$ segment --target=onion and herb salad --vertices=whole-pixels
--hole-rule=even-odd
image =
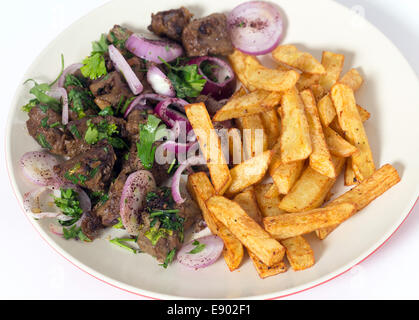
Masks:
[[[252,1],[235,8],[228,16],[218,13],[197,19],[185,8],[154,13],[149,28],[159,39],[135,33],[128,29],[118,25],[92,43],[92,51],[84,60],[65,67],[63,55],[61,59],[61,71],[56,80],[50,83],[41,83],[31,78],[25,84],[32,83],[29,93],[34,97],[21,109],[29,115],[27,123],[28,133],[42,146],[42,151],[32,151],[23,155],[20,161],[23,175],[35,188],[24,195],[24,206],[27,213],[35,219],[56,219],[48,225],[50,230],[55,236],[89,242],[98,237],[104,228],[120,229],[126,235],[111,239],[110,243],[134,253],[143,252],[151,254],[166,268],[177,257],[179,263],[193,269],[205,268],[215,262],[223,251],[223,241],[215,235],[192,240],[185,245],[185,234],[203,222],[200,208],[181,185],[182,175],[201,168],[205,161],[199,154],[199,145],[191,124],[185,113],[185,105],[205,101],[211,114],[217,112],[234,93],[237,85],[236,76],[227,58],[236,49],[255,55],[269,52],[279,43],[282,32],[282,24],[279,12],[264,2]],[[230,129],[231,121],[220,124]],[[165,158],[165,162],[157,161],[158,155]],[[203,28],[210,28],[212,32],[202,32]]]

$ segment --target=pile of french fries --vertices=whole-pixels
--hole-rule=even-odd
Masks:
[[[246,250],[261,279],[285,272],[287,268],[286,257],[293,270],[303,270],[313,266],[315,262],[313,250],[303,235],[315,232],[318,238],[323,240],[337,227],[400,181],[397,171],[388,163],[377,171],[363,123],[370,118],[370,113],[356,103],[354,94],[362,85],[363,79],[357,70],[353,69],[342,76],[344,55],[323,51],[322,62],[317,61],[311,54],[299,51],[294,45],[281,45],[272,52],[272,57],[279,63],[276,69],[265,68],[257,58],[237,51],[230,55],[229,60],[242,86],[224,106],[211,119],[203,102],[185,107],[187,116],[195,132],[202,152],[208,164],[209,178],[205,172],[190,174],[188,180],[188,190],[199,205],[209,229],[224,241],[224,260],[231,271],[239,269]],[[229,130],[229,155],[243,159],[231,169],[221,149],[220,140],[214,130],[213,122],[235,120],[236,127]],[[355,186],[351,190],[330,201],[332,188],[343,171],[345,186]],[[264,133],[256,146],[256,131]],[[250,130],[254,134],[243,135]]]

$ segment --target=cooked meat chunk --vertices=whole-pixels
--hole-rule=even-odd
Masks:
[[[72,139],[66,130],[63,129],[61,123],[61,115],[50,108],[45,106],[34,106],[29,113],[29,118],[26,123],[27,128],[30,135],[44,148],[48,149],[51,153],[59,155],[67,155],[66,142]]]
[[[140,222],[142,226],[137,242],[141,250],[157,258],[158,261],[163,262],[169,252],[175,249],[179,249],[183,242],[184,233],[191,227],[200,215],[200,211],[196,203],[188,196],[186,201],[182,204],[178,205],[173,202],[169,188],[161,187],[152,195],[147,196],[147,201],[145,209],[140,216]],[[152,214],[159,211],[163,214],[152,216]]]
[[[167,154],[167,150],[163,151],[164,152],[163,156],[165,163],[159,163],[158,156],[159,158],[159,153],[158,148],[165,142],[161,141],[157,141],[154,145],[156,146],[156,152],[155,161],[151,170],[152,173],[155,179],[157,185],[159,185],[167,181],[170,176],[168,172],[168,170],[170,167],[171,163],[168,163]]]
[[[134,33],[126,28],[125,28],[118,25],[114,25],[114,27],[110,30],[108,35],[107,37],[108,41],[116,47],[121,50],[125,50],[125,43],[128,38]]]
[[[196,56],[218,55],[227,56],[233,52],[233,46],[228,31],[226,15],[217,13],[200,19],[196,19],[189,23],[183,31],[182,38],[183,45],[189,57]]]
[[[129,135],[131,136],[135,136],[139,134],[139,124],[145,124],[147,123],[147,119],[149,114],[152,114],[152,110],[135,110],[131,111],[127,118],[127,125],[126,127]]]
[[[98,235],[99,231],[103,228],[100,217],[96,216],[93,212],[86,212],[82,217],[81,223],[81,227],[83,232],[90,240],[94,240]]]
[[[86,188],[92,191],[104,191],[108,184],[111,177],[113,168],[116,160],[116,156],[113,147],[105,140],[98,143],[84,153],[78,155],[69,160],[55,166],[54,170],[61,179]]]
[[[213,117],[218,110],[224,105],[210,96],[202,95],[201,95],[196,98],[196,103],[203,102],[205,105],[210,116]]]
[[[184,28],[188,25],[193,15],[186,8],[182,7],[180,9],[176,9],[165,11],[159,12],[151,16],[152,20],[151,25],[147,28],[157,35],[163,37],[167,37],[173,40],[180,42],[182,41],[182,32]]]
[[[92,82],[90,89],[94,96],[96,97],[94,101],[101,109],[103,109],[109,106],[116,108],[124,102],[128,98],[133,96],[121,73],[114,71],[99,79]]]

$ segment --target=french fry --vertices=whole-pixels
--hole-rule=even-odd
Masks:
[[[352,163],[354,171],[358,181],[363,181],[374,173],[375,167],[372,154],[366,133],[356,105],[353,90],[346,85],[336,84],[332,89],[331,96],[336,109],[340,126],[345,133],[345,135],[349,142],[358,148],[358,152],[352,155]]]
[[[276,190],[281,194],[287,194],[291,189],[300,176],[304,166],[304,161],[297,161],[285,164],[282,163],[280,155],[280,145],[279,143],[273,147],[273,155],[271,163],[269,168],[269,172],[277,188]]]
[[[280,135],[280,121],[276,110],[269,110],[271,111],[264,112],[260,114],[262,121],[267,137],[268,149],[272,149],[277,142]]]
[[[245,71],[246,67],[245,63],[245,59],[247,55],[238,50],[234,50],[234,52],[228,56],[229,60],[229,61],[234,71],[234,72],[240,81],[243,85],[245,87],[250,91],[255,91],[257,88],[250,84],[245,75]],[[248,56],[251,58],[249,59],[254,58],[256,63],[257,63],[257,59],[253,56]]]
[[[306,114],[309,126],[313,150],[309,158],[309,162],[311,167],[320,173],[331,178],[335,178],[336,174],[335,170],[328,147],[326,142],[321,123],[319,117],[316,105],[315,99],[311,91],[312,90],[307,89],[300,93],[305,106]]]
[[[356,209],[355,213],[363,209],[373,201],[399,182],[400,182],[400,178],[395,168],[388,164],[386,164],[378,170],[371,176],[359,184],[349,191],[340,196],[328,204],[327,207],[342,203],[350,203],[354,205]],[[321,229],[316,231],[316,233],[319,239],[324,239],[338,226],[332,226],[330,227]]]
[[[230,170],[232,181],[227,191],[226,190],[226,195],[231,196],[238,193],[242,191],[248,187],[253,185],[261,181],[264,177],[268,169],[272,156],[272,151],[267,151],[259,155],[243,162]]]
[[[335,131],[332,129],[328,127],[324,127],[324,133],[328,147],[332,155],[339,157],[343,157],[344,158],[349,157],[357,152],[358,149],[348,142],[343,138]]]
[[[321,228],[333,226],[341,223],[353,215],[357,209],[352,203],[341,203],[332,206],[299,213],[288,213],[272,217],[266,217],[263,219],[264,229],[276,239],[280,240],[287,239],[309,233]]]
[[[275,69],[269,69],[261,65],[255,58],[250,56],[246,56],[245,61],[245,77],[250,85],[255,88],[270,91],[282,91],[287,90],[294,87],[300,76],[298,72],[293,70],[286,71],[282,71]]]
[[[222,108],[217,111],[212,120],[216,122],[224,121],[236,118],[238,118],[272,110],[278,103],[275,103],[275,101],[270,100],[265,103],[266,98],[271,94],[267,91],[261,90],[257,90],[241,96],[236,96],[231,98]]]
[[[370,118],[371,114],[366,110],[362,107],[358,105],[357,104],[357,108],[362,121],[363,122],[367,121]]]
[[[286,211],[281,210],[278,206],[280,202],[280,196],[278,192],[273,196],[269,197],[271,198],[266,197],[267,192],[271,190],[274,184],[260,184],[254,187],[257,202],[261,212],[264,217],[275,216],[283,213]]]
[[[243,152],[244,152],[242,141],[241,131],[237,128],[231,128],[228,130],[229,148],[229,154],[230,158],[233,162],[231,163],[236,164],[238,164],[244,161],[244,156]]]
[[[272,52],[272,56],[275,60],[279,62],[300,70],[306,73],[315,74],[323,74],[326,72],[324,66],[314,58],[311,54],[304,52],[299,51],[295,46],[291,45],[280,45]]]
[[[324,127],[328,127],[332,121],[333,121],[336,116],[336,111],[334,107],[333,102],[330,97],[330,95],[325,95],[318,103],[318,108],[320,119]]]
[[[344,175],[344,185],[347,186],[351,186],[357,184],[357,180],[354,172],[352,166],[352,159],[350,158],[349,157],[346,161],[346,165]]]
[[[186,105],[185,110],[186,114],[193,128],[201,149],[206,159],[212,182],[217,194],[223,194],[228,188],[232,180],[231,175],[222,151],[220,140],[216,133],[204,103],[197,103],[195,104]]]
[[[280,195],[278,191],[278,189],[275,184],[271,184],[271,187],[267,190],[265,194],[265,198],[270,199],[274,198],[275,197],[279,197]]]
[[[318,74],[301,73],[300,77],[296,84],[296,88],[300,91],[311,88],[314,85],[318,85],[320,77],[320,75]]]
[[[206,204],[208,208],[242,243],[246,248],[252,252],[265,264],[269,266],[272,266],[279,263],[283,259],[285,251],[284,247],[279,242],[274,239],[253,220],[246,213],[237,203],[220,196],[216,196],[209,199]]]
[[[289,262],[291,266],[294,271],[298,271],[307,269],[314,265],[315,261],[314,257],[314,253],[311,247],[302,235],[295,237],[279,241],[285,247],[286,251],[286,255]]]
[[[261,117],[258,113],[253,115],[244,117],[236,119],[236,126],[240,129],[242,133],[243,147],[245,159],[249,159],[254,157],[267,150],[268,150],[268,140]]]
[[[233,200],[240,205],[243,210],[255,221],[260,225],[262,224],[262,214],[259,209],[253,187],[249,187],[242,192],[236,195]]]
[[[330,178],[322,175],[310,167],[307,167],[302,174],[299,180],[295,184],[289,193],[283,198],[279,204],[279,208],[287,212],[299,212],[311,210],[320,207],[324,202],[326,197],[336,181],[336,178]],[[345,158],[331,157],[338,177],[341,172],[345,163]]]
[[[282,163],[288,163],[308,158],[312,152],[312,147],[308,123],[307,120],[304,109],[304,104],[297,90],[295,88],[284,93],[280,113],[282,128],[280,137],[281,159]]]
[[[257,256],[250,251],[248,250],[249,257],[250,257],[253,263],[258,274],[262,279],[282,273],[286,272],[287,268],[286,264],[282,261],[272,266],[268,266],[261,261]]]
[[[319,80],[319,84],[324,87],[329,92],[332,87],[339,79],[343,66],[345,57],[341,54],[336,54],[331,52],[325,51],[322,56],[322,64],[327,72],[321,76]]]
[[[320,101],[323,97],[327,95],[329,93],[319,84],[315,84],[310,87],[316,100],[316,102]]]
[[[352,69],[346,73],[339,81],[339,83],[344,84],[351,88],[354,92],[358,90],[362,85],[364,80],[363,79],[362,77],[356,69]]]
[[[190,194],[197,203],[200,208],[205,221],[208,227],[214,235],[218,235],[224,242],[224,247],[223,254],[227,265],[232,272],[240,266],[244,253],[243,246],[239,240],[207,209],[205,202],[210,198],[215,195],[215,191],[210,181],[204,172],[198,172],[188,176],[188,180],[187,187]]]

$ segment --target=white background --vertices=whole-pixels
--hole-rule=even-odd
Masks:
[[[144,299],[103,283],[80,270],[53,251],[32,227],[19,208],[8,181],[3,153],[0,159],[0,202],[2,209],[0,213],[2,226],[0,234],[0,299]],[[107,2],[103,0],[16,0],[12,1],[1,1],[0,10],[0,67],[0,86],[2,115],[0,116],[1,134],[4,135],[6,118],[13,94],[22,76],[33,60],[50,41],[73,22],[93,9]],[[339,277],[320,286],[292,296],[286,299],[419,299],[419,271],[419,239],[417,232],[419,225],[419,205],[391,239],[380,249],[365,261]],[[419,75],[419,2],[415,0],[336,0],[350,8],[363,8],[366,18],[375,25],[396,44],[408,60],[415,71]],[[4,150],[4,136],[0,140],[0,150]]]

